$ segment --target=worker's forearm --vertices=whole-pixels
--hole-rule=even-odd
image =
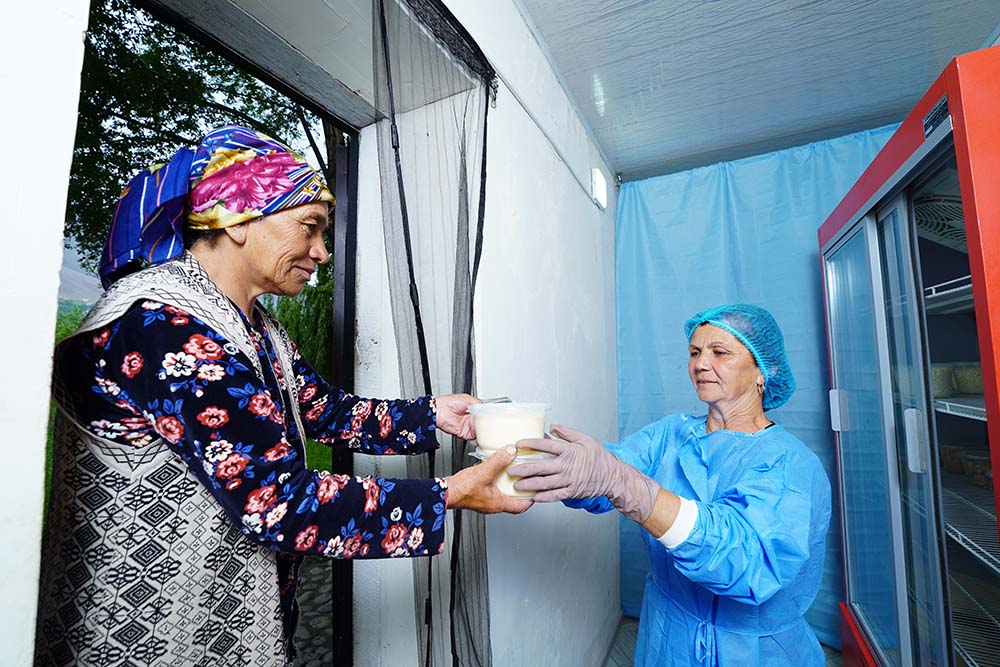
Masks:
[[[641,525],[655,538],[659,538],[670,529],[677,517],[680,508],[681,500],[679,496],[667,490],[660,488],[653,506],[653,510],[645,521]]]

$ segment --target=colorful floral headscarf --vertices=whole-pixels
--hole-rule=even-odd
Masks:
[[[285,145],[258,132],[239,126],[227,126],[210,131],[195,152],[182,147],[167,164],[154,165],[138,173],[126,187],[117,205],[102,257],[100,275],[105,288],[137,265],[156,265],[178,256],[183,252],[183,229],[205,230],[220,229],[303,204],[321,201],[333,202],[334,198],[320,175],[300,156]]]

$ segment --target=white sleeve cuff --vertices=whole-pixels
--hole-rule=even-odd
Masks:
[[[668,549],[673,549],[685,542],[693,529],[697,519],[699,510],[696,501],[681,497],[679,511],[671,527],[661,536],[656,539]]]

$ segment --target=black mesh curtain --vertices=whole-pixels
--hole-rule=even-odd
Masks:
[[[472,312],[475,281],[481,247],[485,191],[486,121],[495,73],[476,44],[439,0],[373,0],[375,104],[384,117],[377,125],[384,230],[392,312],[404,395],[474,392]],[[445,555],[413,560],[419,661],[420,665],[491,665],[484,519],[473,512],[450,512]],[[410,458],[407,465],[410,477],[444,476],[469,464],[468,442],[442,437],[440,454]]]

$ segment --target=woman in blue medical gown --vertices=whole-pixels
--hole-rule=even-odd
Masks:
[[[684,324],[689,344],[689,374],[698,397],[707,404],[707,415],[672,414],[615,444],[603,446],[588,435],[567,427],[554,427],[558,439],[521,441],[518,445],[557,455],[548,461],[523,464],[509,471],[524,478],[515,487],[538,492],[536,502],[566,500],[566,504],[596,513],[617,509],[643,526],[650,564],[641,613],[635,665],[823,666],[824,654],[804,616],[820,585],[831,503],[829,479],[816,456],[800,441],[766,416],[766,410],[785,404],[795,387],[779,328],[767,310],[747,304],[731,304],[699,313]]]

